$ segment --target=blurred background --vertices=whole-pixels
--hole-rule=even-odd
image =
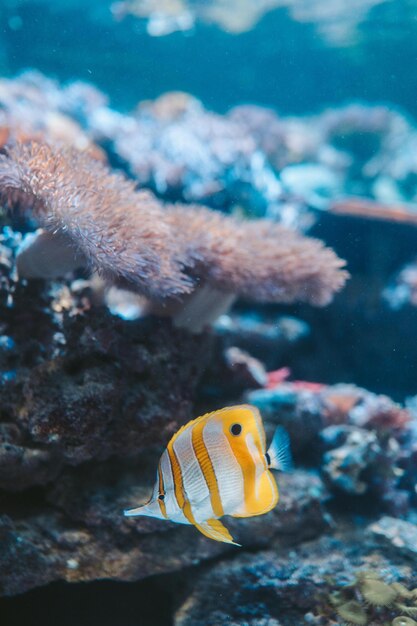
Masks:
[[[402,107],[411,114],[416,114],[417,7],[413,0],[355,0],[348,4],[340,0],[333,0],[330,5],[324,0],[214,0],[207,2],[196,0],[91,0],[87,3],[77,0],[2,0],[0,10],[1,29],[0,68],[2,75],[14,75],[25,68],[35,68],[62,81],[77,79],[88,80],[107,93],[117,108],[130,109],[141,99],[154,98],[166,91],[180,90],[192,93],[208,107],[221,112],[238,103],[249,102],[275,107],[280,113],[309,113],[356,98],[388,103]]]

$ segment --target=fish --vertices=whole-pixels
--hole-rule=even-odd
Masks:
[[[148,502],[136,508],[125,510],[124,515],[128,517],[146,516],[194,526],[204,535],[217,541],[238,545],[220,519],[226,515],[243,518],[265,514],[275,507],[279,498],[278,488],[271,470],[289,471],[292,465],[289,438],[283,427],[277,427],[270,446],[267,451],[264,426],[259,410],[253,406],[245,404],[222,408],[198,417],[180,428],[171,438],[159,461],[153,492]]]

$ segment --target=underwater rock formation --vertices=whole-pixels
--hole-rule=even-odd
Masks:
[[[154,445],[162,445],[189,416],[194,387],[204,365],[209,343],[173,328],[166,322],[148,320],[129,324],[104,312],[95,310],[78,318],[66,319],[60,331],[60,347],[57,355],[29,369],[19,362],[13,382],[3,384],[2,396],[7,393],[7,399],[2,404],[2,414],[0,454],[0,486],[5,489],[18,490],[46,482],[56,477],[64,465],[77,465],[86,461],[107,459],[112,456],[127,457],[136,455]],[[14,327],[15,341],[19,344],[19,329]]]
[[[331,592],[347,589],[348,584],[353,583],[359,572],[371,569],[377,572],[389,572],[389,582],[412,580],[412,568],[405,558],[392,560],[381,554],[376,543],[370,539],[363,541],[363,532],[351,529],[345,533],[308,542],[297,548],[281,548],[253,555],[240,555],[226,562],[212,566],[199,576],[189,580],[189,594],[175,615],[175,626],[235,624],[250,626],[293,626],[297,624],[310,624],[321,626],[340,623],[331,602]],[[366,625],[369,621],[359,622]]]
[[[306,343],[310,334],[310,328],[302,320],[286,315],[268,314],[264,311],[260,313],[252,310],[248,311],[242,310],[233,310],[217,319],[213,326],[214,333],[222,338],[223,342],[227,345],[241,348],[262,361],[269,371],[277,368],[279,363],[286,362],[294,352]]]
[[[399,555],[403,555],[413,561],[417,561],[417,529],[415,524],[408,521],[394,518],[385,516],[370,526],[370,530],[381,544],[392,553]]]
[[[43,496],[32,509],[24,496],[19,498],[1,494],[2,512],[0,519],[0,595],[12,595],[55,580],[65,579],[71,582],[109,578],[128,581],[194,566],[210,558],[235,550],[229,546],[208,540],[192,528],[146,518],[140,522],[128,520],[122,516],[122,510],[131,503],[147,497],[151,491],[154,474],[149,469],[156,461],[145,465],[146,457],[142,456],[142,465],[127,466],[119,462],[91,465],[64,472],[56,483],[42,491]],[[235,536],[248,547],[266,548],[276,536],[279,545],[293,544],[316,536],[324,532],[328,524],[321,502],[325,494],[321,480],[302,471],[281,480],[282,498],[280,509],[252,520],[230,520],[230,527]]]
[[[173,327],[168,320],[143,319],[129,323],[111,314],[103,307],[92,307],[92,294],[87,281],[45,283],[40,281],[18,281],[14,265],[14,255],[20,242],[20,235],[6,228],[0,239],[0,289],[1,301],[0,336],[0,387],[2,400],[0,410],[0,488],[16,491],[48,482],[55,478],[65,465],[71,465],[118,456],[123,458],[135,456],[153,445],[163,445],[177,428],[191,417],[195,387],[211,354],[211,338],[203,335],[197,337]]]

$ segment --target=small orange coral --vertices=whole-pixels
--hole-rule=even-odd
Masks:
[[[297,300],[319,305],[328,304],[334,292],[342,288],[347,276],[342,261],[319,241],[306,237],[264,220],[241,222],[202,207],[164,206],[149,192],[137,191],[133,182],[127,180],[120,174],[112,172],[88,153],[33,142],[7,146],[0,152],[0,198],[11,207],[21,211],[29,211],[44,229],[53,234],[58,233],[74,250],[74,254],[112,283],[124,285],[157,301],[184,296],[205,285],[220,293],[237,295],[262,301],[290,302]]]

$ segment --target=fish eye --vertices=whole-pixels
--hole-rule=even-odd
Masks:
[[[237,436],[242,432],[242,428],[241,424],[237,423],[235,423],[230,427],[230,431],[232,435]]]
[[[165,495],[163,494],[159,494],[158,497],[159,500],[162,501],[165,499]]]

